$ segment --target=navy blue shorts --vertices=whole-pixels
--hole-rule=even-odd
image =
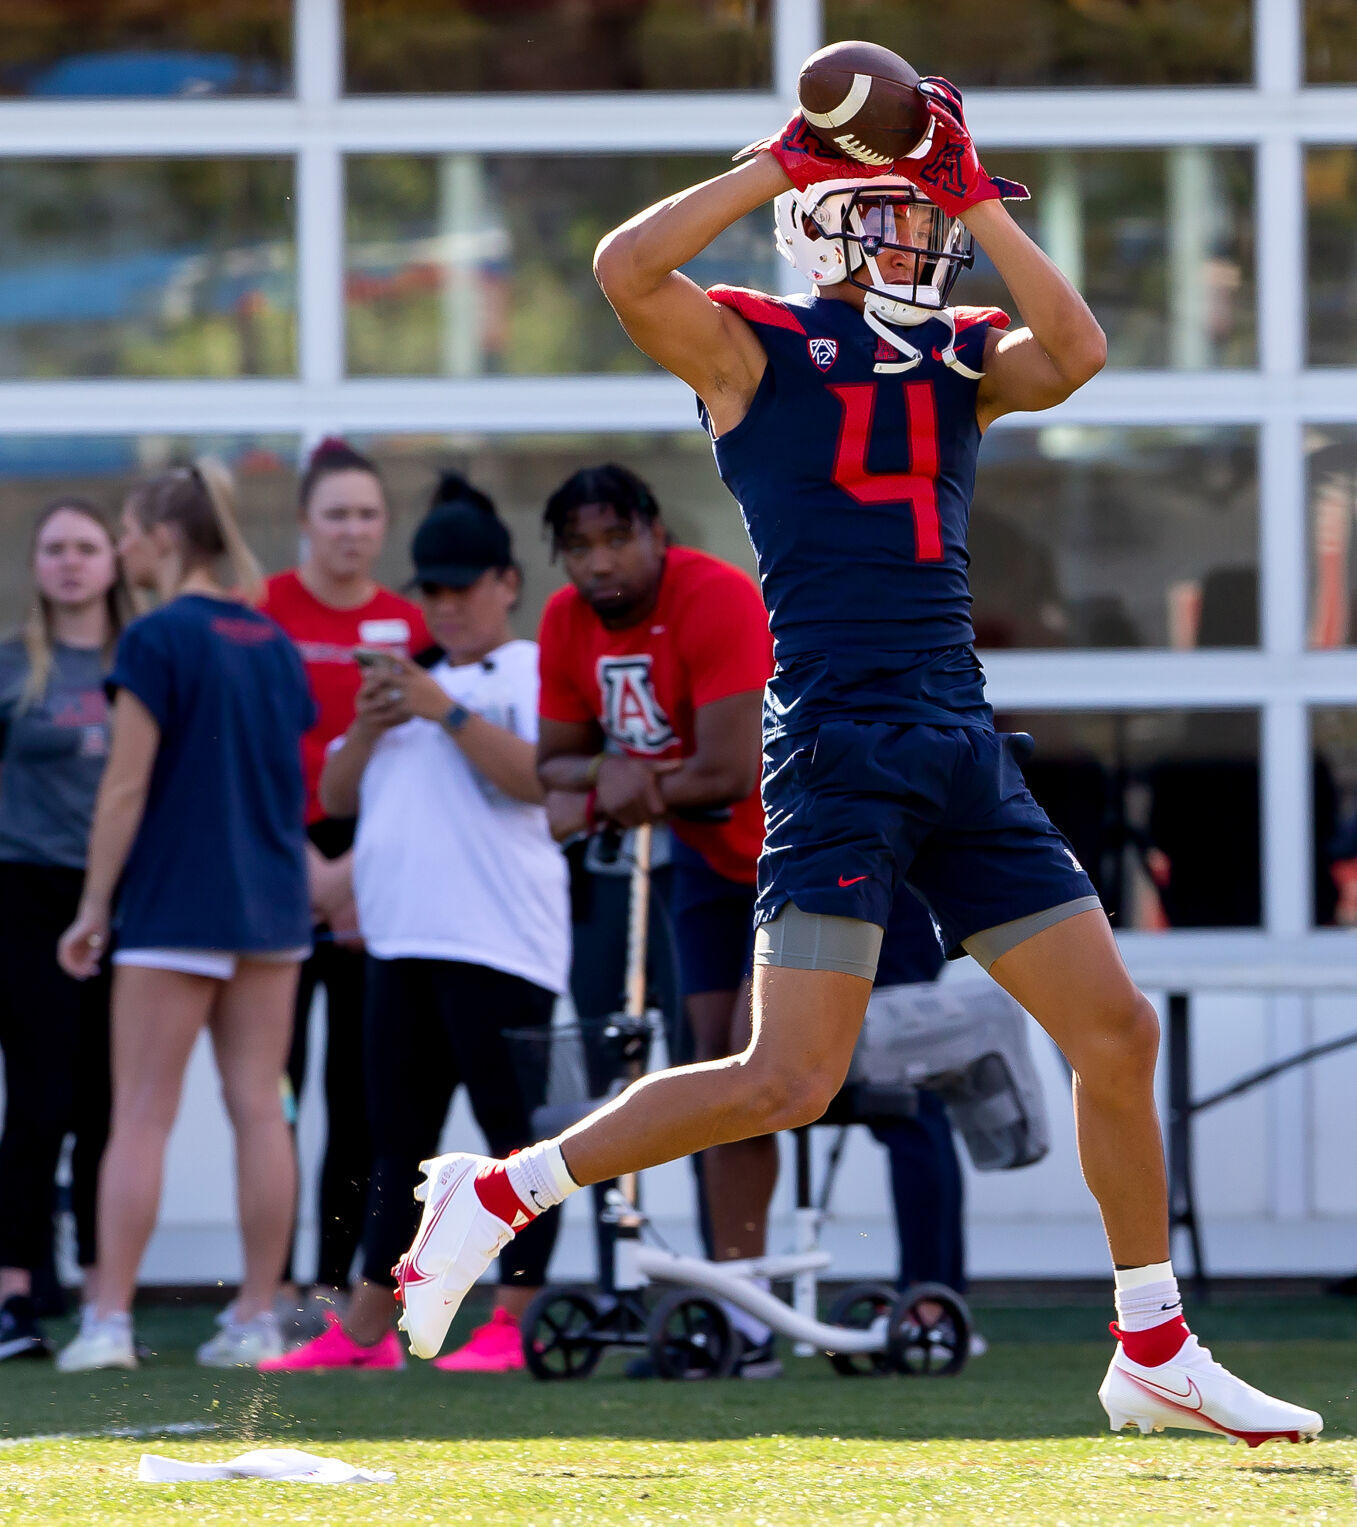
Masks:
[[[752,967],[755,887],[728,879],[713,870],[699,853],[674,838],[671,850],[672,875],[671,906],[673,914],[680,985],[684,997],[701,993],[735,991]]]
[[[847,916],[886,926],[898,882],[905,881],[925,900],[949,958],[960,955],[962,941],[984,930],[1097,893],[1073,852],[1026,788],[1019,762],[1031,745],[1025,734],[1002,734],[981,728],[846,722],[825,723],[814,735],[782,738],[766,744],[762,787],[768,829],[759,868],[756,922],[767,922],[790,900],[803,912]]]

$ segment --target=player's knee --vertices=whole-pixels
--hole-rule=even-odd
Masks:
[[[1132,987],[1124,995],[1109,1003],[1099,1014],[1094,1042],[1087,1045],[1076,1067],[1082,1087],[1096,1091],[1125,1089],[1129,1082],[1152,1083],[1158,1053],[1159,1025],[1155,1009],[1145,996]]]
[[[747,1096],[751,1121],[758,1126],[757,1133],[770,1134],[811,1124],[822,1117],[842,1083],[842,1077],[831,1075],[826,1068],[811,1065],[801,1067],[761,1064],[758,1057],[752,1057],[746,1068],[749,1080]]]

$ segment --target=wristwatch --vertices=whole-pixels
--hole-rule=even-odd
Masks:
[[[459,702],[454,702],[443,717],[441,724],[451,735],[456,736],[471,718],[474,713]]]

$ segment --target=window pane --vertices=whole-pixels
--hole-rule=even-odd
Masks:
[[[1096,885],[1116,929],[1259,926],[1260,918],[1260,850],[1258,717],[1253,711],[1158,710],[1138,712],[1031,712],[1003,714],[996,719],[1004,730],[1029,732],[1036,740],[1035,752],[1023,768],[1031,791],[1066,837]]]
[[[1357,82],[1357,13],[1350,0],[1305,0],[1306,79],[1308,83],[1316,84]]]
[[[1357,926],[1357,709],[1349,707],[1315,708],[1311,714],[1311,729],[1315,839],[1315,870],[1313,916],[1316,926]]]
[[[591,275],[594,246],[604,233],[652,201],[729,168],[728,157],[646,155],[642,156],[363,156],[347,161],[347,331],[349,371],[361,375],[469,375],[495,372],[529,374],[654,370],[626,337]],[[721,281],[765,287],[781,279],[768,211],[759,208],[685,268],[705,286]]]
[[[1357,365],[1357,146],[1311,148],[1306,156],[1309,364]]]
[[[251,547],[269,569],[295,562],[297,543],[296,508],[298,440],[290,436],[146,436],[0,437],[0,625],[10,629],[21,620],[28,595],[30,535],[41,508],[60,495],[76,495],[89,500],[116,519],[129,485],[142,475],[210,452],[228,463],[237,477],[241,523]]]
[[[901,4],[899,0],[825,0],[826,39],[861,38],[888,46],[910,60],[923,73],[944,74],[963,86],[1179,85],[1247,82],[1252,76],[1250,0],[1194,0],[1190,5],[1169,0],[1005,0],[954,0],[946,5]]]
[[[283,375],[295,372],[295,261],[290,160],[244,159],[11,160],[0,164],[0,377],[222,377]]]
[[[425,512],[439,469],[455,468],[492,496],[513,534],[515,556],[525,572],[524,593],[514,617],[519,634],[534,635],[545,598],[565,581],[542,535],[541,517],[547,497],[574,471],[612,461],[636,471],[652,489],[666,523],[679,543],[704,549],[755,574],[753,556],[736,506],[717,476],[710,446],[699,432],[675,434],[526,435],[520,436],[372,436],[356,442],[380,465],[392,514],[392,527],[378,576],[395,585],[410,577],[409,545],[415,527]]]
[[[1357,553],[1353,534],[1357,513],[1357,426],[1327,426],[1310,428],[1306,433],[1309,565],[1309,647],[1330,648],[1353,645],[1357,638],[1353,616],[1357,583]]]
[[[1253,155],[1247,150],[1187,146],[1164,150],[1059,150],[1040,152],[995,151],[986,155],[987,168],[1028,184],[1032,200],[1007,206],[1080,289],[1108,334],[1109,366],[1186,369],[1256,365],[1255,279],[1253,241]],[[992,303],[1013,311],[1011,300],[985,256],[977,250],[976,270],[957,284],[959,302]]]
[[[550,0],[345,0],[346,84],[351,93],[403,93],[767,89],[771,82],[770,0]]]
[[[0,36],[0,94],[58,97],[148,97],[278,93],[291,89],[291,0],[214,0],[213,5],[154,0],[7,0]]]
[[[1059,427],[991,430],[980,450],[969,540],[977,643],[987,647],[1238,647],[1258,644],[1258,494],[1256,436],[1244,429]]]

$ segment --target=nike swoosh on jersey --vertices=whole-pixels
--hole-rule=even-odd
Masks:
[[[847,879],[840,875],[838,879],[838,884],[840,888],[846,888],[865,880],[869,877],[866,874]]]

